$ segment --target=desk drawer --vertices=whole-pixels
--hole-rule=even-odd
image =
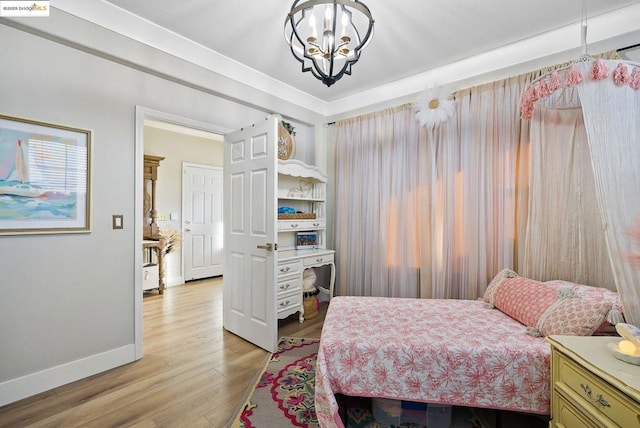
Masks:
[[[277,310],[279,313],[285,311],[295,308],[297,312],[301,310],[302,300],[302,293],[297,292],[292,294],[281,296],[283,297],[278,297],[276,305]]]
[[[325,254],[323,255],[316,255],[304,258],[303,261],[305,267],[312,266],[317,266],[334,262],[334,254]]]
[[[278,230],[307,230],[324,229],[326,225],[326,221],[323,219],[316,219],[312,220],[278,220]]]
[[[277,266],[276,271],[278,278],[282,277],[284,275],[300,274],[302,270],[301,264],[299,260],[292,260],[294,261],[279,262]]]
[[[640,419],[637,403],[633,403],[629,398],[622,395],[604,381],[567,358],[558,352],[556,361],[558,377],[554,387],[564,390],[575,399],[577,404],[588,412],[593,414],[597,419],[609,419],[619,426],[623,427],[638,426]]]
[[[279,277],[277,282],[276,291],[279,296],[287,293],[292,291],[296,291],[301,292],[302,284],[300,274],[295,275],[281,278]]]

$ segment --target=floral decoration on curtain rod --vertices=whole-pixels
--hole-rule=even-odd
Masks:
[[[538,101],[548,96],[558,90],[574,86],[583,82],[584,78],[574,63],[568,68],[556,70],[549,74],[545,75],[531,83],[525,91],[521,100],[521,119],[531,119],[534,104]],[[616,86],[622,86],[627,85],[636,90],[640,89],[640,67],[634,67],[630,75],[627,66],[624,62],[619,62],[613,72],[612,77]],[[604,63],[602,59],[598,59],[594,61],[590,74],[591,80],[601,80],[610,77],[611,74],[609,68]],[[560,74],[565,74],[563,78]]]
[[[416,119],[421,125],[421,126],[431,130],[452,117],[455,111],[455,103],[451,94],[447,94],[441,90],[430,89],[425,91],[419,99],[412,106],[415,113]]]

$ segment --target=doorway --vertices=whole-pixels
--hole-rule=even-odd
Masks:
[[[143,160],[145,152],[145,122],[153,121],[158,126],[165,126],[174,130],[180,129],[185,133],[199,133],[214,134],[220,139],[220,154],[224,151],[223,135],[231,130],[214,125],[142,107],[136,105],[135,166],[135,176],[134,245],[134,265],[142,267],[143,207],[144,196],[143,187]],[[170,179],[165,182],[165,186],[177,186],[175,208],[163,206],[163,201],[160,196],[158,203],[159,226],[171,224],[183,234],[182,191],[181,186],[182,160],[170,160],[173,156],[169,155],[162,163],[159,169],[161,176],[163,172],[162,168],[174,170],[171,164],[177,162],[177,179]],[[134,309],[135,319],[134,326],[135,358],[140,359],[143,355],[143,312],[142,269],[135,269],[134,290]],[[182,251],[174,257],[173,264],[178,259],[179,278],[166,278],[172,286],[171,281],[178,281],[183,282]],[[209,153],[205,156],[199,156],[199,161],[216,156]],[[180,152],[179,144],[175,144],[174,151]],[[221,167],[223,159],[222,153],[219,157]],[[157,185],[162,187],[162,181]]]

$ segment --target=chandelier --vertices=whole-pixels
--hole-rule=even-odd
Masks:
[[[358,0],[295,0],[284,24],[285,38],[291,49],[292,54],[302,65],[302,72],[309,71],[326,85],[331,86],[345,74],[351,75],[351,67],[359,60],[361,52],[372,38],[374,21],[367,6]]]

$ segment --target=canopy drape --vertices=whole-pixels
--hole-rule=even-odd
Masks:
[[[575,210],[576,203],[593,204],[580,189],[591,185],[592,176],[599,219],[590,230],[571,230],[577,238],[566,249],[574,248],[588,260],[595,260],[603,250],[610,265],[612,279],[621,297],[627,322],[640,326],[640,265],[633,262],[631,255],[640,252],[630,233],[640,225],[640,67],[617,60],[598,60],[580,61],[564,70],[544,76],[528,88],[523,97],[523,116],[532,118],[532,144],[550,145],[557,139],[565,146],[557,150],[548,146],[543,150],[555,150],[555,158],[539,158],[540,168],[569,168],[578,175],[569,186],[572,190],[562,195],[552,195],[557,198],[564,197],[568,209],[564,211],[568,215],[581,215],[594,210]],[[547,271],[546,262],[535,254],[542,242],[539,233],[552,233],[554,219],[549,219],[548,228],[538,226],[544,209],[533,197],[530,204],[531,217],[527,237],[527,248],[530,254],[526,259],[526,272],[538,277],[553,276],[565,268],[570,272],[571,266],[562,266],[562,248],[557,248],[554,272]],[[589,279],[600,283],[592,285],[609,286],[606,272],[591,271]],[[583,169],[588,160],[583,152],[583,139],[587,142],[589,171]],[[532,192],[544,177],[543,171],[539,180],[532,181]],[[573,225],[582,224],[583,219],[574,219]],[[589,243],[579,241],[589,235]]]

